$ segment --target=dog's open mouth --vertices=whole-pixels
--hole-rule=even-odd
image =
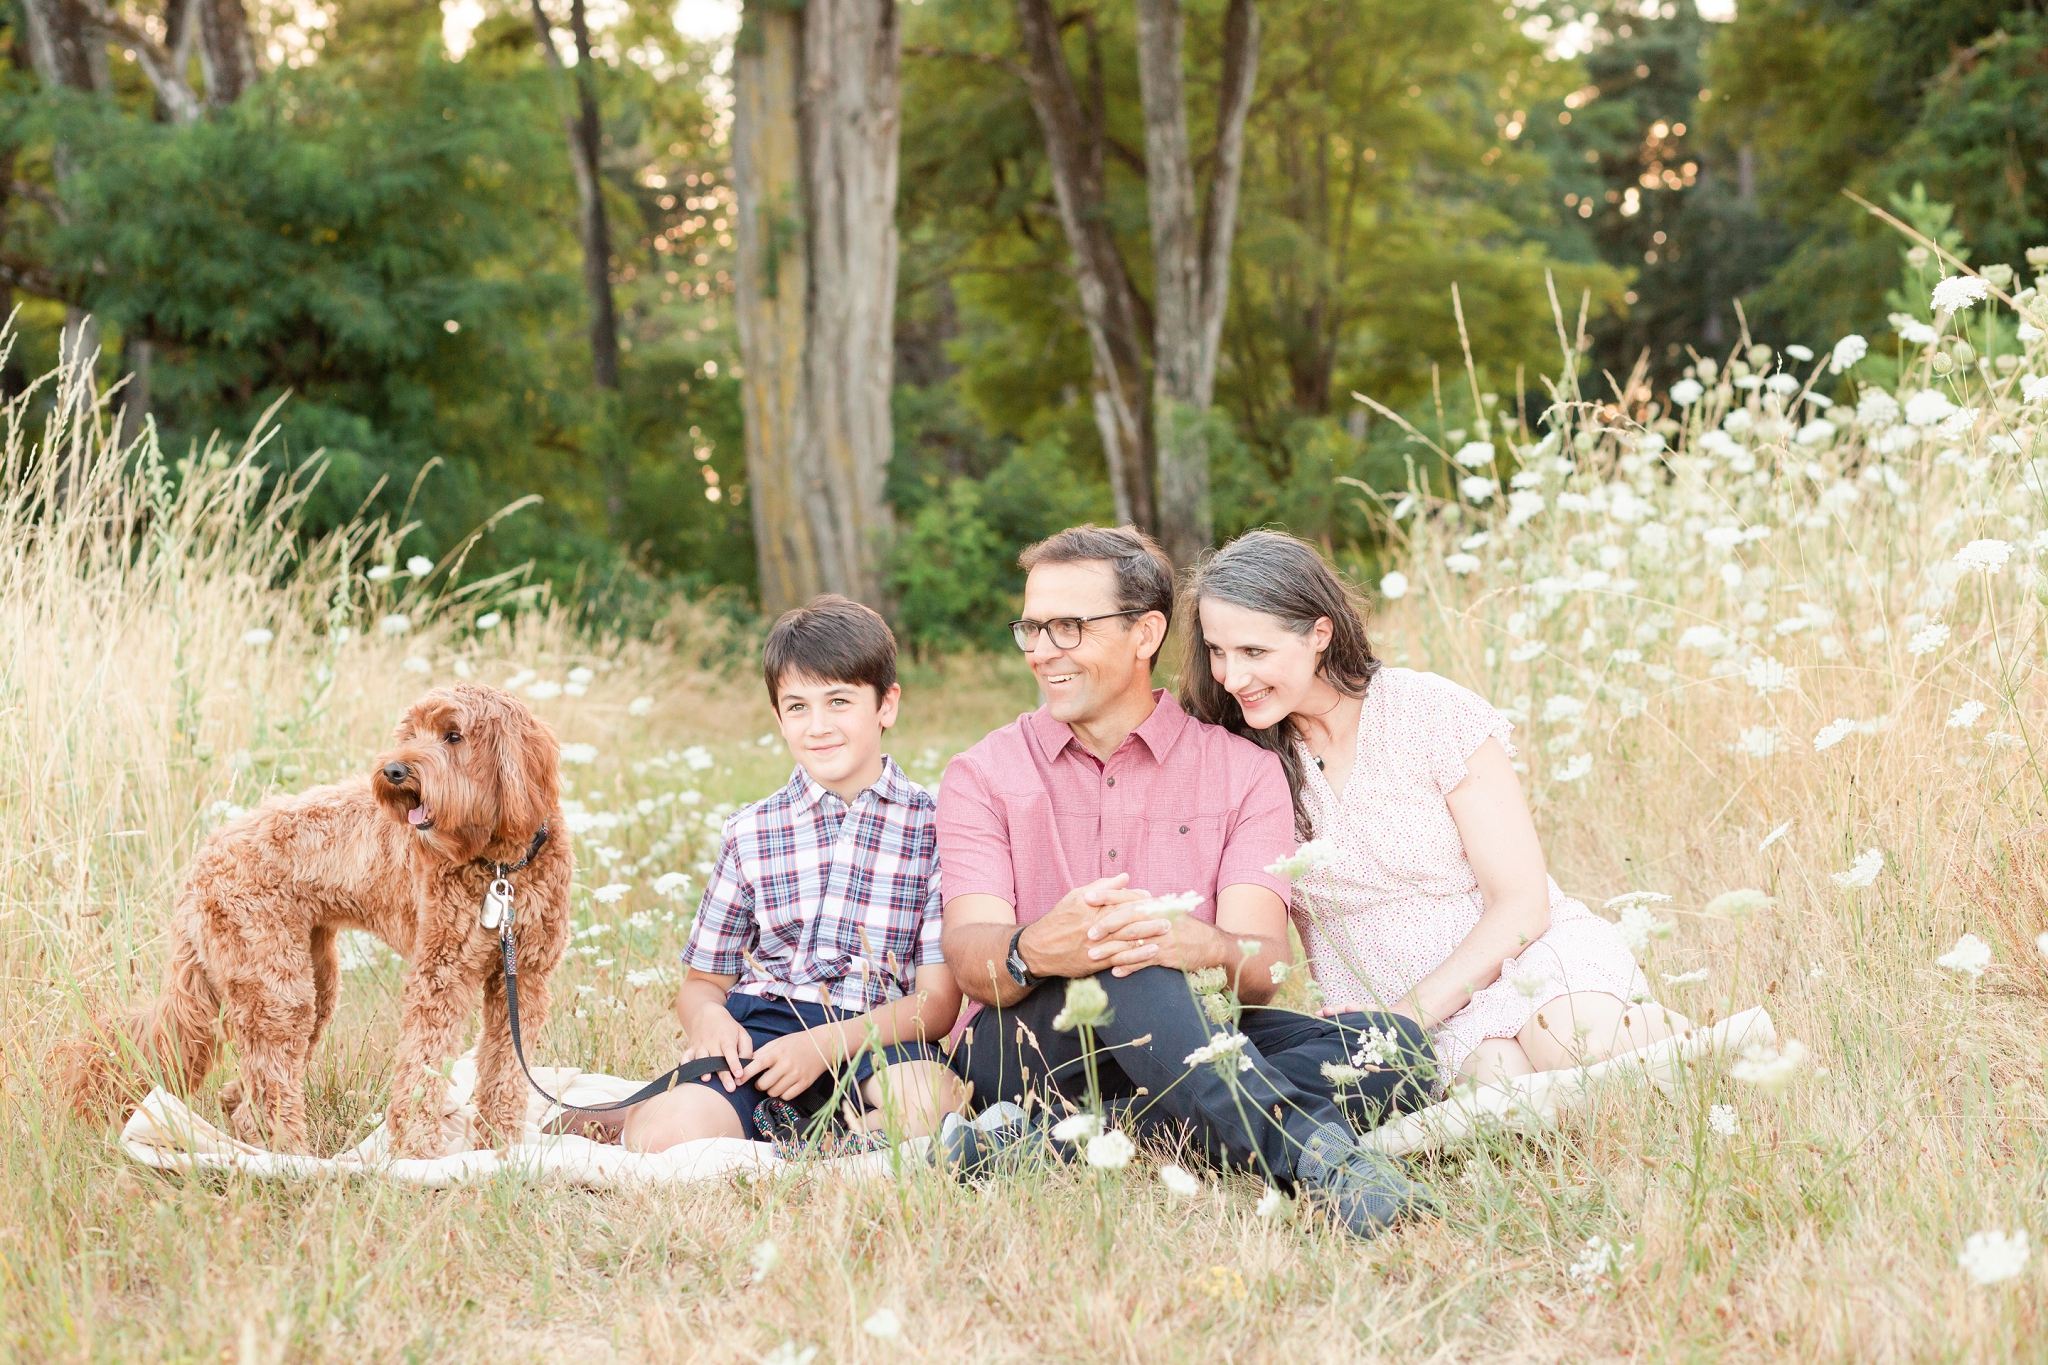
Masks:
[[[409,825],[418,830],[424,832],[433,829],[433,819],[427,807],[423,803],[412,806],[407,814],[407,820]]]

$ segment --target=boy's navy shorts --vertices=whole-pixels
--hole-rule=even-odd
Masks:
[[[730,992],[725,1001],[728,1012],[747,1032],[757,1053],[766,1043],[845,1017],[841,1012],[819,1003]],[[832,1103],[841,1074],[852,1071],[840,1102],[850,1102],[857,1113],[868,1109],[859,1087],[875,1073],[876,1052],[864,1049],[839,1069],[828,1068],[807,1091],[789,1102],[808,1119]],[[748,1081],[728,1092],[718,1074],[701,1081],[731,1103],[739,1118],[745,1139],[762,1140],[755,1123],[755,1109],[766,1096]],[[922,1042],[912,1041],[889,1045],[880,1050],[881,1066],[923,1060],[944,1061],[936,1047]]]

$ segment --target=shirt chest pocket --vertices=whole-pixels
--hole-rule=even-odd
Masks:
[[[1205,898],[1196,915],[1204,920],[1213,919],[1217,875],[1222,851],[1223,818],[1215,815],[1147,816],[1135,820],[1131,840],[1135,844],[1130,867],[1116,869],[1132,873],[1132,885],[1162,896],[1192,891]]]

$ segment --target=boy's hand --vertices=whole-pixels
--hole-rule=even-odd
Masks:
[[[755,1056],[750,1036],[722,1004],[707,1004],[693,1016],[686,1028],[688,1043],[682,1060],[686,1062],[706,1057],[724,1057],[729,1067],[720,1077],[729,1093],[736,1090],[745,1070],[746,1060]]]
[[[764,1094],[784,1100],[792,1100],[803,1093],[824,1074],[829,1064],[825,1041],[807,1031],[775,1039],[759,1048],[743,1079],[750,1081]]]

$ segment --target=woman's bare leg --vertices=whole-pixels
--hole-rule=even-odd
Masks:
[[[1461,1078],[1473,1080],[1485,1085],[1498,1085],[1517,1077],[1532,1074],[1536,1069],[1521,1043],[1514,1038],[1489,1038],[1484,1040],[1468,1055],[1460,1069]]]
[[[1548,1001],[1517,1035],[1522,1050],[1538,1070],[1555,1070],[1584,1065],[1644,1047],[1686,1031],[1691,1024],[1683,1017],[1653,1002],[1632,1004],[1604,992],[1576,992]]]

